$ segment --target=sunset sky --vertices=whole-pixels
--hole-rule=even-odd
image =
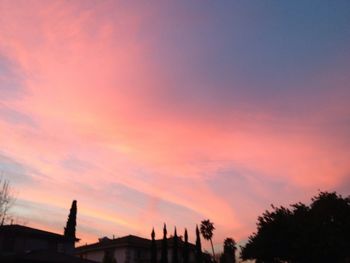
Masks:
[[[190,241],[194,241],[194,227],[203,219],[208,218],[215,223],[214,243],[218,249],[227,236],[243,243],[255,229],[256,219],[270,204],[285,205],[299,201],[306,202],[320,190],[336,191],[344,195],[350,195],[350,1],[301,1],[215,1],[211,0],[141,1],[132,0],[110,1],[40,1],[0,0],[0,171],[10,182],[17,200],[12,212],[18,220],[30,226],[62,233],[72,200],[78,200],[78,223],[77,234],[82,240],[80,244],[95,242],[100,237],[132,234],[148,237],[155,226],[157,238],[161,238],[162,224],[166,221],[170,234],[176,224],[181,235],[185,226],[189,229]]]

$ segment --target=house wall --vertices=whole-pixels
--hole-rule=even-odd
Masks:
[[[127,248],[115,248],[113,253],[114,257],[118,263],[150,263],[150,250],[145,248],[133,248],[129,247]],[[105,250],[101,250],[95,251],[90,251],[80,255],[80,257],[98,262],[102,262],[104,257]],[[193,251],[189,251],[189,262],[195,262],[195,254]],[[168,251],[168,263],[172,263],[172,251],[170,248]],[[159,263],[161,260],[161,250],[157,250],[157,259]],[[182,261],[182,253],[180,250],[178,253],[179,263],[183,262]]]
[[[48,240],[35,238],[19,237],[9,236],[7,236],[2,238],[1,244],[0,251],[6,252],[10,252],[19,253],[34,250],[50,249],[54,250],[57,249],[57,242],[53,242]]]
[[[189,262],[195,262],[195,255],[194,251],[190,250],[189,253]],[[183,253],[181,249],[179,249],[178,252],[178,257],[179,263],[182,263],[183,261]],[[172,257],[173,253],[171,248],[169,248],[168,251],[168,262],[171,263],[172,263]],[[161,249],[157,250],[157,261],[160,262],[161,262]]]
[[[16,238],[16,243],[15,247],[16,251],[14,252],[19,252],[36,250],[49,249],[49,248],[54,249],[56,246],[57,248],[57,243],[51,243],[48,241],[43,239],[31,238]]]
[[[117,263],[123,263],[128,261],[130,256],[129,251],[127,248],[116,248],[114,251],[114,258],[116,259]]]
[[[102,250],[98,250],[100,251],[92,251],[85,253],[79,256],[81,257],[81,258],[90,260],[98,262],[102,262],[103,260],[104,255],[104,251]]]
[[[70,254],[74,254],[74,242],[59,242],[58,240],[41,238],[32,237],[24,236],[16,236],[12,234],[0,235],[0,252],[17,253],[21,253],[30,251],[41,250],[48,250],[65,253]]]
[[[118,263],[133,263],[137,262],[135,259],[136,252],[132,249],[124,248],[114,248],[113,251],[113,255],[117,262]],[[98,250],[86,252],[80,255],[81,258],[91,260],[98,262],[102,262],[105,254],[105,250],[101,249],[102,250]]]
[[[149,263],[150,261],[150,253],[149,249],[143,248],[129,248],[128,251],[128,257],[129,255],[128,262],[125,263]]]

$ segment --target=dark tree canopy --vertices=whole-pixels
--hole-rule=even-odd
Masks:
[[[350,197],[344,198],[334,192],[320,192],[319,195],[312,198],[312,202],[309,206],[302,203],[293,204],[290,208],[272,206],[272,211],[266,211],[258,218],[257,227],[257,232],[250,236],[248,242],[241,252],[241,256],[244,260],[251,259],[257,259],[257,262],[332,262],[350,262]]]
[[[64,236],[71,239],[75,239],[76,237],[76,226],[77,208],[77,202],[75,199],[72,203],[66,226],[64,229]]]
[[[235,240],[232,238],[226,238],[224,241],[224,250],[220,258],[220,263],[235,263],[236,261],[235,254],[237,249]]]

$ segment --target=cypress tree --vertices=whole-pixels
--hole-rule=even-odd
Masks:
[[[178,256],[178,238],[176,228],[175,226],[173,241],[173,250],[172,259],[172,263],[179,263]]]
[[[202,263],[202,251],[201,246],[200,233],[198,228],[198,224],[196,227],[196,263]]]
[[[154,228],[153,227],[151,235],[152,239],[151,244],[151,263],[157,263],[157,249],[156,245],[155,236]]]
[[[75,199],[72,203],[66,226],[64,229],[64,236],[70,239],[76,239],[76,226],[77,208],[77,202]]]
[[[168,253],[167,238],[167,234],[166,225],[164,222],[163,233],[162,247],[161,256],[161,263],[168,263]]]
[[[183,256],[183,263],[189,263],[189,250],[188,235],[187,230],[185,227],[184,239]]]

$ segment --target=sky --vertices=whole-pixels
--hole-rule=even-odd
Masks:
[[[0,0],[0,170],[4,178],[9,180],[16,200],[12,212],[18,222],[58,233],[63,232],[72,200],[78,200],[78,218],[77,235],[81,240],[80,244],[95,242],[102,236],[116,237],[131,234],[149,237],[153,226],[160,239],[163,223],[167,223],[169,234],[176,226],[179,234],[188,227],[190,242],[195,240],[195,225],[208,218],[215,223],[214,243],[218,250],[227,236],[243,243],[256,230],[256,219],[271,205],[286,205],[300,201],[308,203],[320,191],[336,191],[346,197],[350,192],[350,1],[252,1],[181,1],[91,1],[24,1]]]

